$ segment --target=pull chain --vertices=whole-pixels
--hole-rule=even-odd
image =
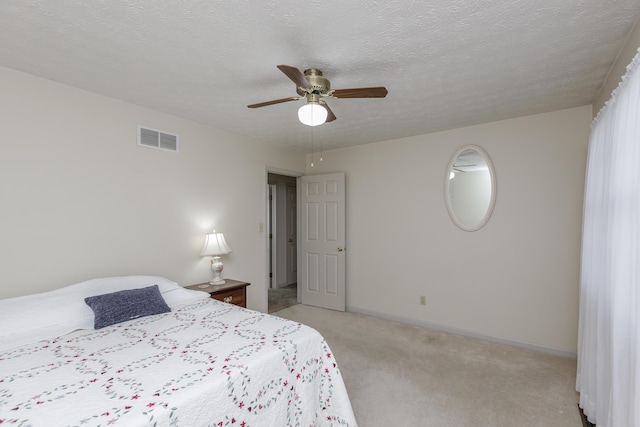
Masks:
[[[314,141],[313,126],[311,126],[311,161],[310,166],[313,167],[314,167],[314,161],[313,163],[314,155]]]

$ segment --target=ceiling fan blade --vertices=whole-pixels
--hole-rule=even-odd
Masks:
[[[259,103],[248,105],[248,108],[256,108],[277,104],[302,99],[301,97],[297,96],[295,97],[291,97],[285,98]]]
[[[337,89],[332,92],[332,96],[336,98],[384,98],[389,93],[385,87],[367,87],[365,88]]]
[[[327,111],[327,117],[326,122],[331,122],[337,119],[335,115],[329,107],[327,103],[324,101],[320,100],[319,102]]]
[[[312,86],[306,78],[304,74],[297,68],[292,66],[286,65],[277,65],[277,68],[281,70],[288,77],[298,86],[309,90]]]

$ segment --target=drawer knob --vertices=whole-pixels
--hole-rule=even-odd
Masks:
[[[231,303],[233,299],[233,296],[228,296],[223,299],[223,301],[226,303]]]

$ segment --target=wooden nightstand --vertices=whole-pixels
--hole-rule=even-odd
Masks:
[[[210,293],[211,297],[217,300],[237,305],[246,308],[246,288],[251,283],[230,279],[225,279],[226,284],[218,285],[212,285],[208,283],[205,283],[188,286],[185,288],[189,289],[202,291]],[[205,287],[199,287],[202,285],[208,285]]]

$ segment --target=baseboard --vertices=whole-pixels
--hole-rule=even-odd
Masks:
[[[577,358],[577,353],[562,349],[523,342],[483,335],[472,331],[438,324],[426,321],[418,320],[376,311],[354,306],[346,306],[347,311],[371,316],[413,325],[445,332],[479,339],[536,351],[540,352],[573,359]]]

